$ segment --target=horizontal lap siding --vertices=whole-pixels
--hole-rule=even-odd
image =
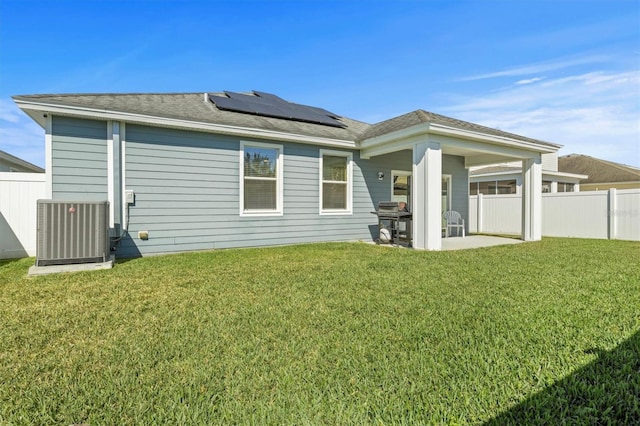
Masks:
[[[468,231],[469,217],[468,213],[469,205],[469,198],[468,191],[469,187],[467,170],[464,165],[464,157],[448,155],[443,155],[442,162],[442,173],[444,174],[451,175],[452,182],[451,183],[451,200],[452,210],[458,211],[464,219]]]
[[[106,122],[54,116],[52,120],[52,198],[59,200],[97,201],[107,201],[107,127]]]
[[[377,224],[377,219],[370,213],[374,206],[370,192],[381,200],[389,198],[389,183],[377,181],[377,172],[382,166],[382,160],[359,160],[358,152],[354,152],[353,187],[353,215],[319,215],[319,147],[290,143],[276,143],[284,146],[284,215],[269,217],[240,216],[239,183],[239,139],[211,134],[128,125],[126,135],[126,188],[135,191],[135,205],[130,206],[129,237],[122,242],[118,255],[126,256],[205,249],[272,245],[328,241],[372,239],[371,228]],[[138,231],[149,231],[149,239],[145,241],[138,239]]]

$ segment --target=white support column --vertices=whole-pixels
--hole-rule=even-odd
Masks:
[[[523,186],[522,203],[522,239],[525,241],[536,241],[541,240],[542,236],[542,175],[541,159],[539,155],[537,158],[526,159],[522,161]]]
[[[442,221],[441,214],[442,166],[442,151],[439,143],[424,142],[413,145],[413,198],[412,202],[413,216],[413,247],[417,249],[440,250],[442,243],[441,225]]]
[[[552,193],[557,193],[558,191],[558,183],[557,181],[553,181],[551,182],[550,191]]]

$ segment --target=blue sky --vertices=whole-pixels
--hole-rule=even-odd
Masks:
[[[378,1],[354,0],[244,1],[157,1],[147,0],[111,1],[72,1],[0,0],[0,149],[44,167],[44,131],[14,105],[11,95],[44,93],[262,91],[274,93],[290,101],[322,107],[335,113],[368,122],[384,120],[416,109],[421,109],[564,145],[559,155],[579,153],[640,167],[640,2],[633,0],[581,1],[575,0]]]

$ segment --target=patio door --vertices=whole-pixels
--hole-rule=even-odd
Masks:
[[[391,201],[401,202],[405,202],[409,211],[411,211],[411,195],[412,177],[412,173],[408,171],[392,171]]]

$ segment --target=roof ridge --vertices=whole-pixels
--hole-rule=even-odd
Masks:
[[[201,95],[204,93],[214,94],[222,92],[214,92],[120,92],[98,93],[97,92],[91,93],[67,93],[45,94],[17,95],[13,95],[12,98],[33,98],[56,97],[92,96],[139,96],[143,95],[150,96],[182,95]]]

